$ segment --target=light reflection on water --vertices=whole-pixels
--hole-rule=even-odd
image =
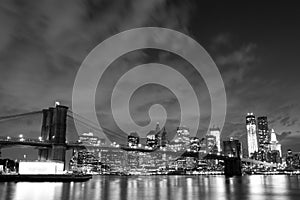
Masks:
[[[150,200],[165,199],[171,200],[184,199],[190,200],[201,199],[212,199],[223,200],[228,199],[232,200],[239,199],[247,200],[248,199],[260,200],[267,199],[283,199],[288,200],[299,199],[300,193],[300,177],[296,176],[286,176],[282,175],[268,176],[252,175],[254,176],[246,176],[227,179],[222,176],[95,176],[92,180],[82,183],[34,183],[22,182],[16,183],[12,182],[8,183],[0,183],[0,200],[20,200],[24,199],[37,200],[77,200],[81,199],[96,200],[100,199],[119,200],[135,200],[146,199]]]

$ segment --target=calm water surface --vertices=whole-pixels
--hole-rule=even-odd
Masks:
[[[151,200],[164,199],[172,200],[183,199],[193,200],[198,199],[218,199],[216,200],[229,199],[231,200],[240,199],[244,200],[249,199],[257,200],[282,199],[287,200],[300,199],[300,176],[287,176],[283,175],[267,176],[253,175],[255,176],[245,176],[238,178],[233,178],[227,179],[223,176],[95,176],[92,180],[82,183],[33,183],[23,182],[15,183],[11,182],[7,183],[0,183],[0,200],[19,200],[23,199],[34,200],[77,200],[81,199],[92,200],[104,199],[115,200],[136,200],[147,199]]]

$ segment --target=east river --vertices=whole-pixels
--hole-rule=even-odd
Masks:
[[[201,199],[223,200],[227,199],[234,200],[248,200],[246,199],[261,200],[281,199],[285,200],[300,199],[300,176],[274,175],[257,175],[237,177],[227,179],[223,176],[177,176],[96,176],[91,180],[81,183],[54,183],[6,182],[0,182],[0,200],[79,200],[83,199],[88,200],[106,200],[140,200],[144,199],[153,200],[164,199],[173,200],[186,199],[190,200]]]

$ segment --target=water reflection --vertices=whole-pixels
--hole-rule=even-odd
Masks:
[[[246,176],[226,179],[224,176],[130,176],[126,177],[118,176],[97,176],[85,183],[29,183],[25,182],[15,183],[0,183],[0,199],[15,200],[23,199],[40,200],[54,200],[58,199],[65,200],[70,200],[89,199],[94,200],[101,199],[124,200],[137,200],[141,199],[154,200],[159,199],[174,200],[185,199],[189,200],[200,199],[212,199],[223,200],[228,199],[233,200],[244,199],[242,200],[253,199],[257,200],[264,199],[298,199],[300,195],[300,180],[298,176],[286,176],[282,175],[270,176]]]

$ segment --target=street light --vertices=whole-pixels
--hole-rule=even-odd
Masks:
[[[23,134],[20,134],[19,137],[21,142],[22,142],[26,139],[23,138]]]
[[[21,143],[22,142],[26,140],[23,138],[20,139]]]
[[[59,101],[55,101],[55,106],[61,105],[60,104],[60,102]]]
[[[42,136],[38,137],[39,141],[42,141],[42,137],[40,137]]]

